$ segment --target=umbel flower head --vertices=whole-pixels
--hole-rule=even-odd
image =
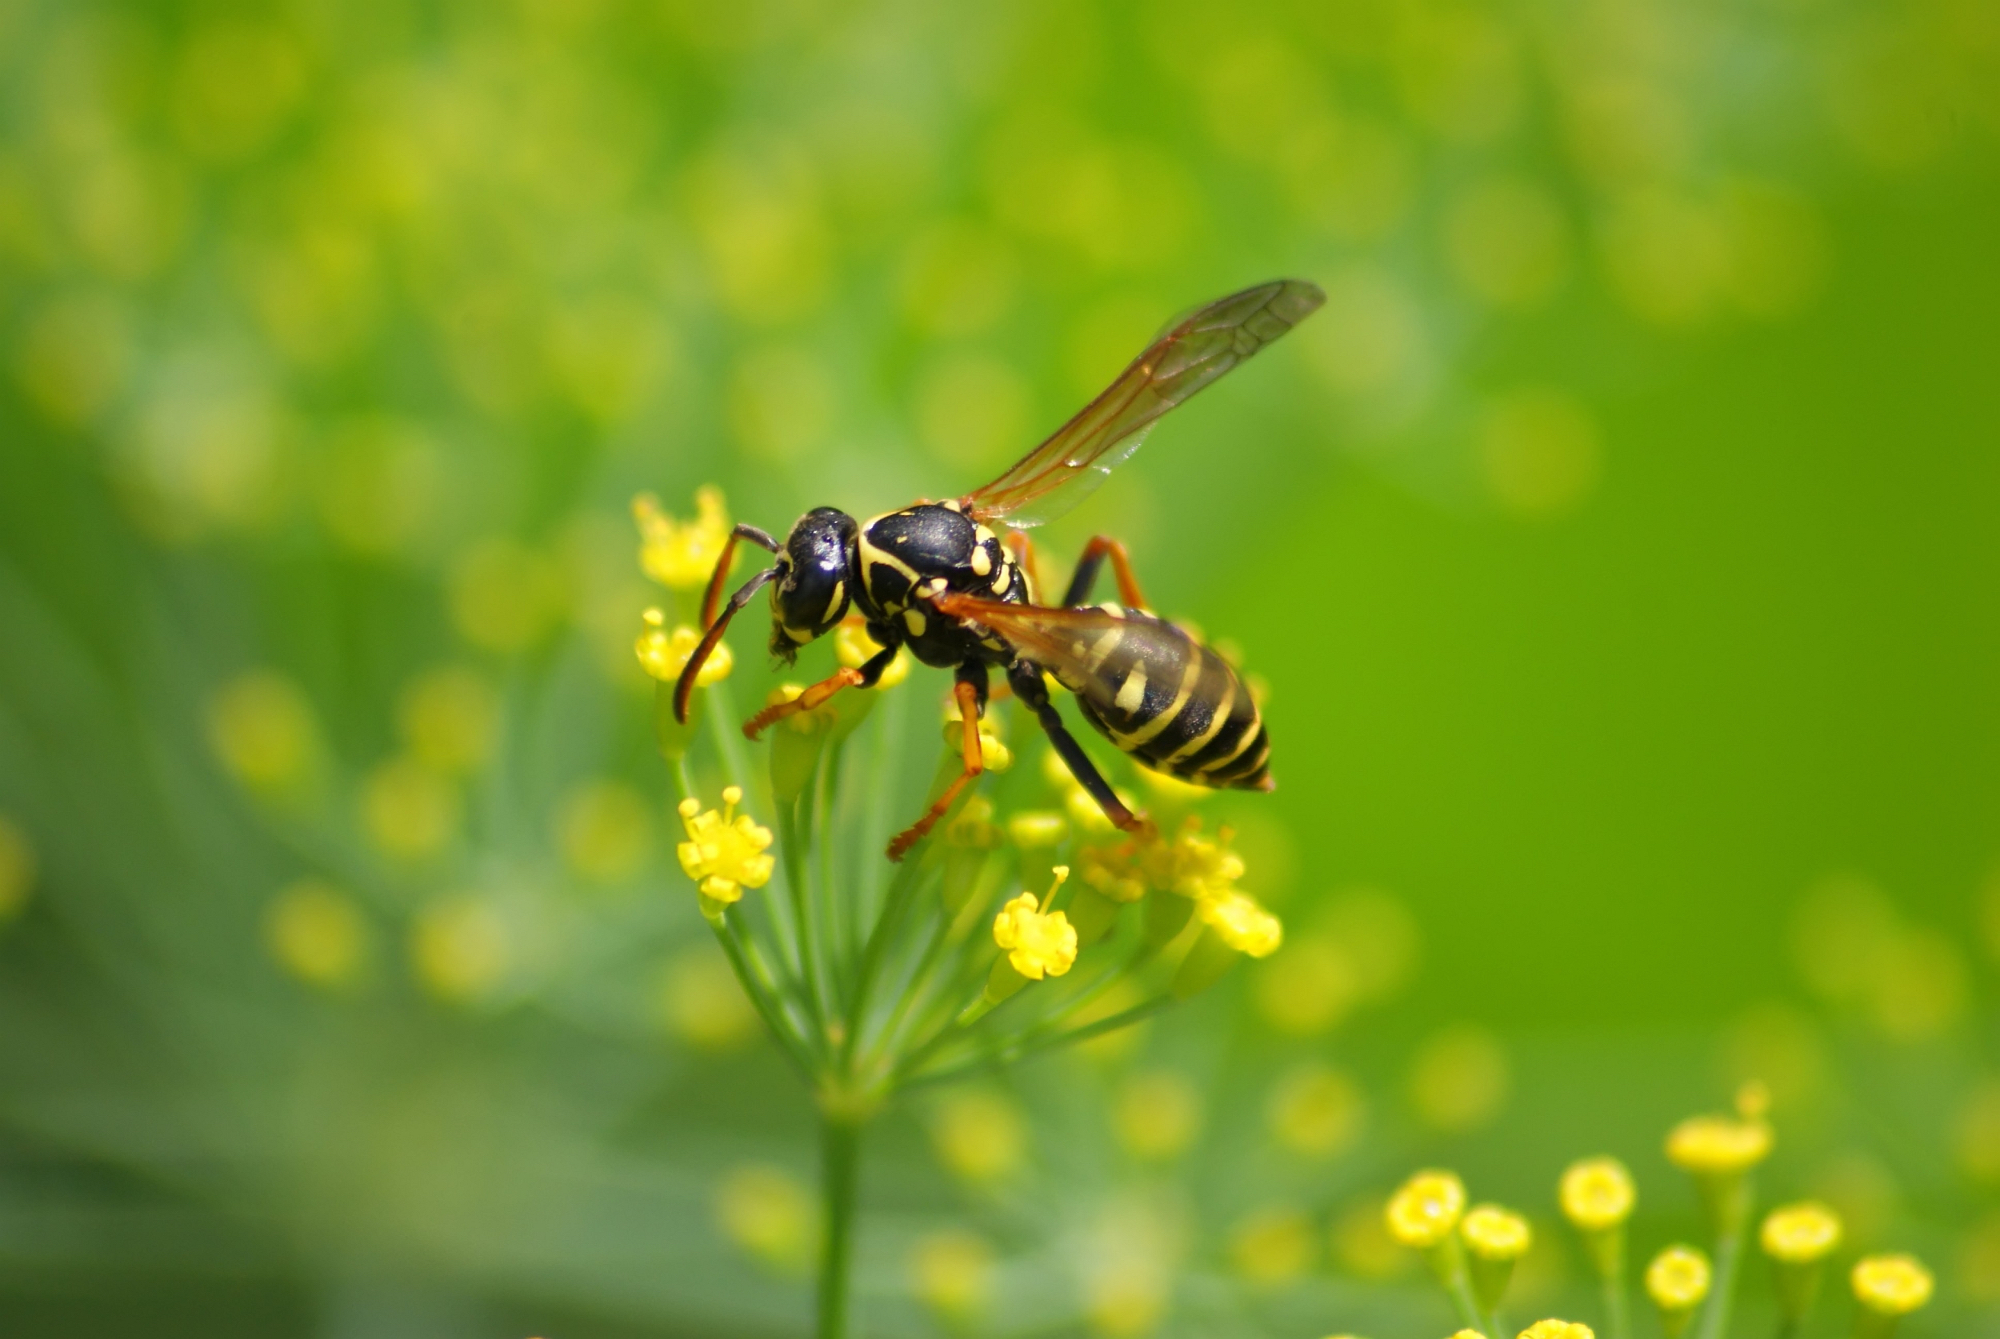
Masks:
[[[659,608],[649,608],[641,615],[644,626],[635,643],[635,653],[642,667],[649,676],[665,684],[675,683],[701,640],[701,633],[691,625],[679,625],[668,631],[664,614]],[[733,656],[726,642],[719,642],[695,676],[697,686],[707,687],[727,677],[733,668]]]
[[[1267,911],[1251,897],[1231,889],[1201,899],[1196,906],[1197,914],[1230,949],[1253,958],[1263,958],[1276,951],[1283,941],[1283,927],[1278,918]]]
[[[1022,977],[1032,981],[1065,974],[1077,959],[1077,934],[1062,911],[1045,913],[1039,910],[1043,903],[1035,894],[1024,891],[1006,903],[995,919],[993,932],[996,945],[1006,952],[1008,964]],[[1055,884],[1058,888],[1070,873],[1066,865],[1054,868]]]
[[[1464,1184],[1454,1172],[1427,1169],[1414,1174],[1392,1195],[1385,1208],[1385,1222],[1391,1236],[1402,1245],[1417,1249],[1429,1249],[1449,1239],[1465,1210],[1466,1194]]]
[[[1460,1232],[1470,1252],[1476,1257],[1496,1261],[1513,1261],[1525,1254],[1532,1243],[1532,1230],[1524,1217],[1496,1205],[1482,1204],[1468,1211],[1460,1224]]]
[[[1810,1201],[1775,1209],[1765,1219],[1760,1230],[1760,1243],[1765,1253],[1782,1264],[1814,1264],[1823,1259],[1837,1247],[1841,1238],[1841,1224],[1837,1215],[1824,1204]]]
[[[681,521],[662,512],[657,496],[646,492],[635,497],[631,508],[641,536],[640,563],[647,576],[675,590],[697,590],[706,585],[731,532],[724,499],[719,489],[709,484],[695,491],[697,515],[693,521]]]
[[[1631,1174],[1619,1160],[1609,1157],[1594,1157],[1573,1162],[1564,1172],[1559,1186],[1559,1202],[1565,1217],[1581,1232],[1600,1232],[1619,1226],[1630,1216],[1637,1198]]]
[[[770,880],[776,861],[766,852],[773,839],[771,831],[734,811],[743,798],[741,788],[732,786],[723,791],[724,810],[702,810],[699,800],[689,797],[678,808],[689,840],[680,843],[676,851],[684,872],[697,883],[703,898],[723,906],[739,901],[745,888],[760,888]]]
[[[1671,1339],[1682,1331],[1695,1310],[1708,1295],[1711,1281],[1711,1268],[1706,1255],[1691,1247],[1674,1245],[1660,1252],[1647,1267],[1644,1280],[1646,1290],[1659,1313],[1663,1328]]]
[[[1912,1313],[1927,1304],[1933,1292],[1934,1280],[1930,1271],[1914,1257],[1906,1254],[1867,1256],[1856,1263],[1851,1274],[1851,1285],[1857,1301],[1877,1317],[1894,1318]]]

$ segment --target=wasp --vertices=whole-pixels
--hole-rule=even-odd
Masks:
[[[706,590],[702,617],[705,633],[676,683],[675,717],[685,723],[694,680],[735,615],[769,584],[773,617],[769,649],[784,664],[856,610],[881,650],[858,668],[844,667],[791,701],[767,707],[743,726],[751,740],[782,717],[815,708],[845,688],[873,686],[903,645],[921,662],[955,671],[953,691],[962,725],[962,770],[917,821],[890,841],[888,857],[898,861],[930,831],[984,766],[978,729],[996,667],[1074,775],[1119,829],[1145,833],[1151,825],[1122,802],[1069,731],[1051,698],[1045,672],[1075,694],[1082,716],[1117,748],[1145,766],[1198,785],[1268,791],[1270,742],[1247,684],[1225,660],[1186,631],[1149,613],[1123,544],[1101,535],[1088,542],[1059,606],[1037,604],[1027,530],[1069,510],[1137,450],[1158,419],[1292,329],[1325,301],[1320,289],[1305,281],[1279,279],[1205,304],[1169,327],[1087,406],[998,478],[956,500],[924,501],[863,521],[830,506],[807,511],[781,542],[755,525],[735,525]],[[753,543],[776,556],[720,605],[722,586],[739,542]],[[1094,586],[1108,558],[1121,602],[1092,605]]]

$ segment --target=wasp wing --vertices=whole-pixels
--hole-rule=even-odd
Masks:
[[[998,478],[960,500],[965,512],[981,521],[1001,520],[1018,529],[1039,525],[1063,513],[1099,486],[1113,469],[1136,451],[1153,424],[1165,414],[1290,330],[1325,301],[1319,287],[1302,280],[1279,280],[1256,286],[1207,304],[1174,324],[1148,347],[1111,385],[1054,434]]]
[[[996,633],[1029,659],[1057,673],[1057,677],[1066,681],[1084,678],[1095,668],[1090,662],[1091,649],[1106,635],[1127,628],[1127,620],[1101,607],[1070,608],[1017,604],[949,592],[931,598],[935,607],[946,616],[970,621]]]

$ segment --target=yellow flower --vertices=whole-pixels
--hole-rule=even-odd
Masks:
[[[735,808],[742,800],[742,789],[732,786],[723,790],[724,810],[702,810],[698,801],[691,797],[678,806],[689,839],[678,846],[677,853],[684,872],[698,884],[701,894],[715,902],[727,905],[740,899],[744,888],[759,888],[769,881],[774,868],[774,858],[765,852],[773,840],[771,831],[754,823],[747,815],[736,815]]]
[[[1453,1334],[1449,1339],[1487,1339],[1483,1333],[1469,1328],[1463,1328]]]
[[[1564,1172],[1560,1185],[1559,1198],[1563,1213],[1578,1230],[1589,1232],[1604,1231],[1623,1223],[1632,1212],[1635,1202],[1635,1187],[1629,1172],[1621,1162],[1612,1157],[1597,1157],[1576,1161]]]
[[[1164,873],[1158,885],[1184,896],[1196,899],[1216,897],[1232,891],[1245,872],[1244,861],[1229,847],[1234,834],[1227,826],[1220,828],[1213,840],[1200,834],[1199,820],[1190,818],[1168,849]]]
[[[1841,1222],[1837,1215],[1824,1204],[1810,1201],[1775,1209],[1764,1220],[1760,1234],[1760,1242],[1765,1253],[1781,1263],[1804,1265],[1820,1261],[1837,1247],[1841,1238]]]
[[[1486,1204],[1472,1208],[1464,1217],[1460,1225],[1460,1233],[1468,1247],[1476,1257],[1493,1261],[1512,1261],[1525,1254],[1532,1242],[1532,1229],[1524,1218],[1497,1205]]]
[[[1644,1280],[1646,1292],[1662,1314],[1684,1316],[1702,1303],[1708,1294],[1711,1278],[1710,1263],[1703,1253],[1691,1247],[1676,1245],[1662,1251],[1649,1263]]]
[[[1594,1331],[1587,1325],[1555,1319],[1545,1319],[1535,1323],[1521,1333],[1518,1339],[1594,1339]]]
[[[1254,1284],[1275,1285],[1291,1279],[1312,1267],[1318,1246],[1318,1235],[1311,1220],[1303,1211],[1287,1206],[1272,1206],[1254,1212],[1236,1226],[1230,1240],[1230,1258],[1237,1272]]]
[[[1692,1174],[1722,1176],[1742,1174],[1761,1162],[1769,1153],[1772,1143],[1771,1128],[1760,1120],[1745,1120],[1722,1116],[1696,1116],[1683,1121],[1671,1131],[1666,1142],[1666,1155],[1675,1165]]]
[[[1058,845],[1067,837],[1068,825],[1062,814],[1052,811],[1033,810],[1017,812],[1008,818],[1006,827],[1009,839],[1017,846],[1025,850],[1047,849]]]
[[[1131,903],[1143,897],[1148,887],[1139,858],[1139,849],[1137,843],[1126,841],[1114,845],[1086,847],[1079,852],[1080,877],[1083,884],[1114,902]]]
[[[706,485],[695,492],[697,518],[690,522],[679,521],[661,511],[657,497],[647,492],[635,497],[631,508],[641,536],[640,564],[647,576],[675,590],[695,590],[707,585],[731,531],[721,490]]]
[[[1415,1174],[1397,1190],[1385,1207],[1385,1222],[1391,1235],[1403,1245],[1420,1249],[1432,1247],[1447,1239],[1456,1227],[1465,1208],[1466,1196],[1464,1185],[1457,1175],[1448,1171],[1428,1170]]]
[[[702,633],[690,625],[678,625],[669,632],[665,627],[665,615],[658,608],[648,608],[642,616],[645,627],[635,642],[635,654],[647,674],[659,681],[670,683],[676,682],[700,641]],[[733,667],[733,656],[726,642],[719,642],[696,675],[696,684],[705,688],[728,676]]]
[[[844,667],[858,669],[883,649],[867,631],[865,623],[855,618],[841,622],[835,633],[834,644],[837,662]],[[911,659],[907,651],[899,649],[898,653],[885,669],[875,685],[879,690],[894,687],[906,679],[910,671]]]
[[[271,671],[250,671],[220,688],[209,703],[208,722],[211,746],[237,779],[252,790],[271,793],[294,786],[306,776],[318,755],[319,735],[312,707],[301,690],[290,680]]]
[[[1927,1304],[1933,1292],[1934,1280],[1929,1270],[1912,1256],[1905,1254],[1867,1256],[1856,1263],[1851,1274],[1852,1287],[1857,1300],[1870,1311],[1881,1317],[1896,1317],[1912,1313]]]
[[[1231,948],[1252,958],[1263,958],[1275,951],[1282,943],[1283,931],[1281,922],[1247,895],[1231,890],[1203,898],[1196,906],[1197,915]]]
[[[1043,914],[1037,910],[1041,903],[1034,893],[1023,892],[1005,904],[994,923],[994,939],[999,948],[1008,951],[1008,961],[1016,972],[1031,981],[1065,974],[1074,963],[1077,952],[1077,934],[1062,911]],[[1055,866],[1057,888],[1069,874],[1067,866]]]

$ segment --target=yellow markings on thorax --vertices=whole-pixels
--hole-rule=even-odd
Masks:
[[[927,624],[926,616],[920,609],[910,608],[904,611],[903,618],[911,636],[920,638],[924,635]]]
[[[983,577],[989,576],[993,569],[991,556],[984,544],[974,546],[969,565],[976,576]]]

